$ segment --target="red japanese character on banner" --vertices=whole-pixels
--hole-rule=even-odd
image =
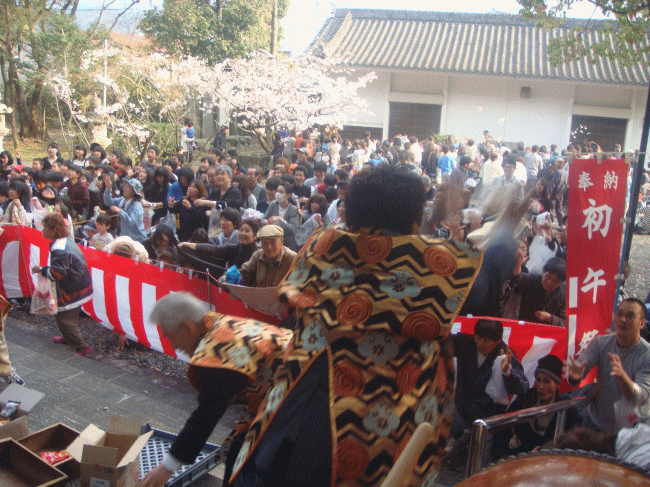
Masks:
[[[627,164],[624,160],[608,159],[603,161],[574,159],[569,166],[569,213],[567,225],[567,302],[566,308],[568,332],[568,355],[572,357],[582,351],[595,336],[610,329],[614,306],[618,274],[626,195]]]

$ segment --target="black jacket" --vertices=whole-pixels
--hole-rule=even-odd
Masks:
[[[508,348],[506,344],[502,342],[490,353],[479,368],[477,360],[477,347],[474,339],[474,335],[461,333],[451,336],[454,349],[454,355],[457,359],[457,382],[455,400],[456,411],[468,422],[472,422],[477,419],[485,418],[503,413],[506,409],[505,405],[495,403],[486,392],[486,387],[492,375],[492,367],[500,351]],[[504,378],[506,389],[509,394],[522,394],[528,390],[529,385],[521,364],[517,358],[513,356],[511,363],[512,371],[509,377]]]

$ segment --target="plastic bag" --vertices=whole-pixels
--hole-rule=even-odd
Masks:
[[[240,274],[238,268],[234,265],[227,269],[226,274],[226,282],[230,284],[234,284],[238,285],[242,282]]]
[[[502,369],[502,363],[505,358],[505,355],[501,355],[496,358],[493,364],[491,377],[486,387],[486,392],[492,399],[496,403],[506,405],[509,403],[509,395],[506,389]]]
[[[642,404],[636,404],[635,402],[626,400],[625,398],[622,398],[614,403],[614,411],[616,423],[616,429],[619,430],[622,428],[633,428],[636,424],[645,422],[650,415],[649,406],[647,402]]]
[[[175,214],[171,213],[173,212],[168,212],[166,215],[161,218],[158,224],[159,225],[164,225],[168,227],[173,231],[176,232],[177,228]]]
[[[31,302],[31,313],[34,314],[44,316],[54,316],[57,312],[57,303],[56,288],[54,283],[42,275],[38,275],[34,291]]]

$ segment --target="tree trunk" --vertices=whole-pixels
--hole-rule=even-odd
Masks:
[[[271,154],[273,150],[272,146],[269,143],[265,136],[265,134],[258,129],[254,128],[253,131],[257,136],[261,146],[268,154]]]
[[[9,77],[10,83],[13,88],[13,99],[14,109],[18,111],[18,115],[20,126],[19,136],[22,138],[33,138],[41,140],[44,136],[43,123],[38,114],[39,111],[36,107],[33,111],[29,106],[20,82],[15,63],[9,60]],[[38,91],[36,99],[40,104],[40,92],[42,88],[37,90],[35,86],[35,90]]]
[[[146,153],[153,139],[157,134],[157,130],[151,130],[149,137],[146,139],[139,159],[140,161],[145,160]]]
[[[270,51],[272,55],[277,56],[277,42],[278,20],[278,0],[273,0],[272,18],[271,25],[271,36]]]

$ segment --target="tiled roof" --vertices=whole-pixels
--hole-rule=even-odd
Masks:
[[[337,9],[333,16],[327,20],[310,47],[329,56],[342,57],[347,65],[357,67],[397,69],[410,69],[450,73],[460,73],[620,84],[647,85],[650,80],[649,62],[626,67],[616,60],[600,58],[593,64],[585,59],[552,67],[547,56],[547,46],[550,39],[561,35],[573,26],[587,26],[584,34],[588,43],[600,40],[604,34],[594,30],[601,22],[567,18],[562,28],[548,30],[536,27],[534,22],[527,22],[516,15],[496,13],[480,14],[364,9]]]

